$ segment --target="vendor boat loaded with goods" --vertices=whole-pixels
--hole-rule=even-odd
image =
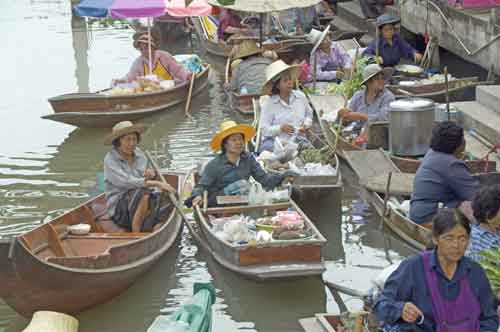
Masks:
[[[219,264],[232,271],[251,279],[260,280],[303,277],[308,276],[320,276],[325,270],[323,251],[327,241],[296,203],[286,195],[276,194],[266,202],[245,204],[246,198],[235,204],[219,207],[207,208],[205,203],[202,207],[196,204],[192,218],[187,217],[187,224],[193,236],[200,246],[208,252]],[[183,191],[186,198],[194,185],[196,176],[194,172],[187,179]],[[222,202],[229,197],[221,196],[217,200]],[[232,197],[228,202],[236,202]],[[260,192],[259,198],[265,193]]]

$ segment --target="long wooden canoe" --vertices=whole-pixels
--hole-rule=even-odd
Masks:
[[[106,214],[106,200],[103,193],[54,219],[12,239],[0,239],[0,295],[8,305],[24,316],[29,316],[39,309],[74,314],[110,300],[124,291],[152,266],[164,254],[172,247],[182,228],[182,220],[175,208],[161,228],[154,232],[130,233],[116,226]],[[68,233],[67,227],[79,223],[91,224],[91,232],[87,235],[72,235]],[[169,172],[166,176],[168,182],[178,189],[183,176]]]
[[[336,175],[301,176],[294,179],[293,188],[294,197],[296,197],[300,200],[305,197],[314,198],[327,197],[329,193],[337,191],[342,189],[342,180],[340,167],[340,163],[336,154],[330,165],[336,170]],[[320,122],[318,117],[314,114],[313,119],[313,124],[311,130],[314,134],[312,135],[311,140],[315,148],[320,149],[325,148],[328,144],[328,139]],[[261,138],[259,122],[261,109],[259,100],[254,99],[253,107],[254,109],[254,125],[257,129],[256,137],[254,142],[251,142],[254,150],[258,149],[258,143]]]
[[[410,95],[415,97],[428,98],[441,103],[445,102],[446,88],[445,83],[433,83],[435,84],[412,85],[388,85],[387,88],[394,94],[396,98],[406,98]],[[494,82],[487,81],[481,82],[478,81],[478,77],[467,77],[449,81],[449,102],[464,101],[471,97],[475,87],[479,85],[493,84]]]
[[[100,93],[77,93],[65,94],[48,99],[55,113],[41,117],[44,118],[77,126],[86,127],[110,127],[118,122],[126,120],[137,120],[164,110],[187,100],[189,88],[189,81],[170,89],[155,92],[118,96],[111,96]],[[205,69],[196,76],[193,88],[193,95],[196,95],[205,89],[208,83],[208,77],[210,69],[210,65],[205,65]]]

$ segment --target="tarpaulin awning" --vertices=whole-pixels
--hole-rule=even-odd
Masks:
[[[114,18],[130,18],[153,17],[161,16],[167,13],[172,16],[177,17],[200,16],[206,16],[211,14],[211,6],[204,0],[195,0],[188,6],[185,5],[185,0],[94,0],[84,0],[74,7],[74,11],[77,16],[92,17],[103,17],[110,16]]]
[[[212,5],[244,12],[265,13],[276,11],[281,11],[293,8],[301,8],[310,7],[315,5],[321,2],[321,0],[236,0],[230,5],[224,5],[216,0],[209,0],[208,3]]]

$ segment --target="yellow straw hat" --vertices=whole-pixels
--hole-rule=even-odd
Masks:
[[[31,321],[27,327],[22,332],[78,332],[78,327],[79,323],[77,319],[71,316],[64,314],[56,312],[48,311],[39,311],[35,312]]]
[[[128,134],[132,133],[136,133],[141,134],[145,131],[146,127],[145,125],[141,124],[135,124],[135,125],[130,121],[123,121],[118,123],[113,126],[111,134],[108,135],[105,139],[104,144],[107,145],[111,145],[112,143],[115,139]]]
[[[284,72],[290,70],[291,72],[292,79],[297,78],[299,73],[300,65],[287,65],[283,60],[277,60],[266,67],[265,73],[266,75],[266,80],[263,85],[262,93],[265,94],[265,89],[267,84],[278,77]]]
[[[235,46],[236,50],[235,54],[233,58],[234,59],[239,59],[247,57],[251,55],[258,54],[262,53],[262,49],[260,49],[255,41],[251,40],[244,40],[242,43]]]
[[[247,142],[254,136],[256,131],[254,127],[244,124],[238,124],[234,121],[225,121],[220,124],[220,128],[218,132],[214,135],[210,144],[211,148],[215,151],[221,150],[221,145],[223,140],[230,135],[238,133],[243,134],[245,142]]]

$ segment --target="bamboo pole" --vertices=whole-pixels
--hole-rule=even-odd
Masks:
[[[448,75],[448,71],[447,66],[444,67],[445,83],[446,92],[445,96],[446,106],[447,115],[447,119],[449,122],[451,118],[450,114],[450,110],[449,93],[449,86]]]
[[[380,230],[382,230],[384,226],[386,215],[387,214],[388,202],[390,192],[390,188],[392,177],[392,172],[389,172],[388,175],[387,181],[385,194],[384,201],[384,207],[383,212],[381,216],[380,225]]]
[[[191,117],[190,112],[190,105],[192,97],[192,93],[195,79],[196,77],[196,73],[193,72],[191,78],[189,86],[188,96],[187,98],[185,110],[185,116],[187,117]]]

